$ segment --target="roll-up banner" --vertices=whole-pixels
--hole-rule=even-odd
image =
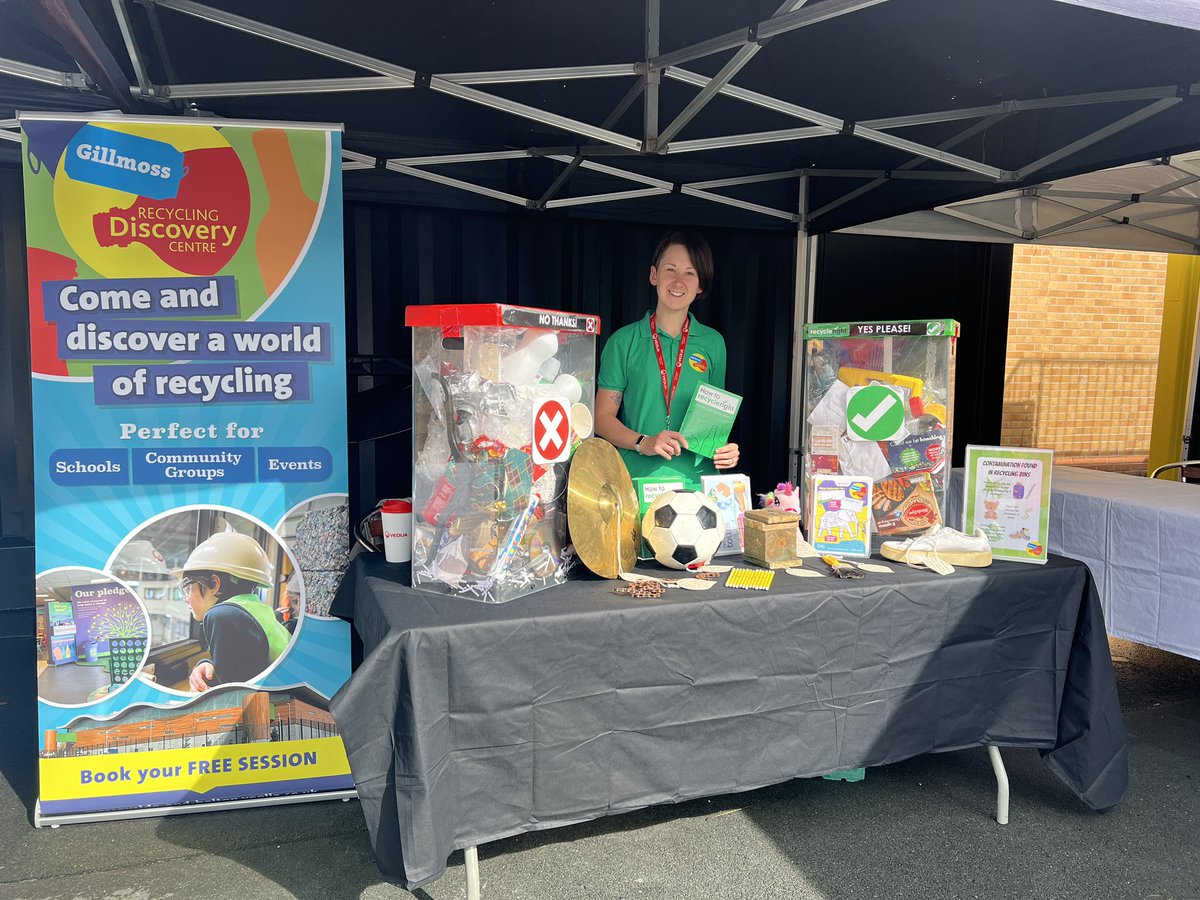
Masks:
[[[327,614],[337,580],[348,562],[344,309],[340,133],[338,126],[29,114],[21,117],[27,233],[35,463],[38,669],[39,824],[185,811],[218,805],[349,796],[354,784],[328,700],[349,675],[349,626]]]

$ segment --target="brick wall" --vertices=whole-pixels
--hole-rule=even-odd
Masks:
[[[1002,433],[1004,445],[1054,449],[1056,461],[1145,475],[1150,439],[1167,263],[1167,254],[1018,245],[1014,249]]]

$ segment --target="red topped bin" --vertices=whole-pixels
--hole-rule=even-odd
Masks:
[[[504,602],[564,581],[573,559],[566,527],[566,473],[573,447],[592,434],[598,317],[502,304],[408,306],[405,320],[413,334],[413,586],[489,602]]]

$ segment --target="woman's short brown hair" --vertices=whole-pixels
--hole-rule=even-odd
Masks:
[[[705,238],[697,232],[686,230],[674,230],[664,234],[658,243],[653,256],[653,266],[657,268],[662,257],[670,246],[680,245],[687,251],[697,274],[700,288],[698,296],[706,295],[711,286],[713,275],[713,263],[711,250]]]

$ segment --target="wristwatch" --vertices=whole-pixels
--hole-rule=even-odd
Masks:
[[[640,447],[643,441],[647,436],[643,434],[639,434],[639,435],[635,441],[633,447],[634,450],[640,453]]]

